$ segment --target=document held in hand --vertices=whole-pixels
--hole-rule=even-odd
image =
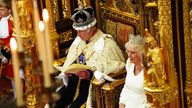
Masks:
[[[70,73],[74,74],[80,71],[92,70],[94,69],[90,66],[81,64],[73,64],[69,66],[62,71],[65,73]]]

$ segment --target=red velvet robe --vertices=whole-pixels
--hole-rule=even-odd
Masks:
[[[11,57],[8,61],[8,63],[4,64],[3,65],[2,72],[1,70],[1,75],[13,80],[13,69],[11,61]],[[9,49],[10,47],[10,41],[11,37],[14,37],[12,36],[13,30],[13,24],[11,20],[9,18],[8,20],[8,24],[9,36],[6,38],[0,38],[0,41],[2,41],[4,46],[8,47]],[[0,21],[2,18],[3,17],[0,17]]]

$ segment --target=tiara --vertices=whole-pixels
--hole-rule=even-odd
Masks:
[[[129,42],[130,44],[139,45],[145,46],[145,38],[140,35],[136,35],[136,36],[132,34],[130,34],[129,37]]]

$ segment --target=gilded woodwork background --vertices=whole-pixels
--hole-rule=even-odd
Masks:
[[[190,21],[190,1],[188,0],[184,0],[183,3],[183,17],[184,21],[183,19],[184,29],[184,36],[185,50],[185,54],[186,62],[185,60],[186,68],[186,83],[185,81],[186,85],[185,90],[187,97],[187,104],[189,108],[192,106],[192,60],[191,62],[192,58],[192,33],[191,35],[192,30],[190,26],[191,22]]]
[[[58,34],[56,32],[55,26],[55,22],[57,18],[56,15],[57,15],[56,10],[54,7],[56,3],[56,1],[56,0],[54,0],[55,2],[54,2],[51,0],[46,0],[45,4],[46,8],[48,11],[49,16],[49,20],[48,25],[49,23],[50,36],[51,40],[51,44],[54,45],[53,48],[54,54],[54,58],[59,58],[59,50],[58,47],[59,49],[58,44]]]
[[[100,16],[97,16],[100,22],[101,24],[102,22],[101,28],[106,32],[112,35],[117,42],[121,42],[120,46],[124,51],[123,46],[123,42],[127,40],[128,36],[128,32],[122,32],[125,31],[118,28],[123,28],[127,31],[134,31],[129,33],[139,34],[143,35],[145,33],[143,32],[145,28],[149,29],[149,30],[151,34],[158,42],[159,47],[163,49],[162,51],[164,57],[163,61],[165,62],[166,72],[164,73],[166,73],[168,88],[160,88],[156,87],[155,89],[147,89],[147,93],[153,97],[152,101],[151,102],[153,103],[154,107],[167,107],[179,107],[178,92],[178,85],[177,80],[178,82],[177,76],[175,71],[173,47],[173,40],[172,25],[171,2],[172,1],[168,0],[148,1],[148,0],[140,2],[136,1],[114,0],[109,0],[105,1],[102,1],[98,3],[100,5],[96,8],[99,12],[96,13],[100,13]],[[159,91],[157,90],[160,89]]]
[[[171,0],[157,0],[150,2],[152,0],[145,0],[141,1],[133,0],[102,0],[100,1],[95,1],[95,6],[96,14],[98,21],[98,27],[105,31],[105,32],[110,33],[119,44],[121,46],[123,46],[121,42],[123,41],[127,41],[128,34],[131,33],[144,35],[144,29],[148,28],[151,35],[155,37],[158,41],[160,47],[165,49],[164,53],[165,59],[164,58],[168,80],[168,84],[170,88],[165,90],[162,92],[152,92],[148,91],[149,94],[153,96],[153,99],[161,103],[160,107],[164,106],[168,108],[179,108],[179,95],[178,82],[182,82],[176,77],[178,76],[175,70],[175,64],[173,46],[174,42],[173,41],[174,36],[173,35],[172,19],[173,15],[171,9]],[[77,7],[77,4],[73,4],[71,0],[46,0],[46,3],[44,0],[40,0],[41,5],[39,6],[44,6],[48,9],[50,18],[49,27],[51,34],[51,38],[53,50],[55,58],[59,58],[60,51],[59,46],[62,43],[73,40],[73,30],[70,28],[66,29],[62,32],[58,32],[56,22],[60,23],[60,21],[70,18],[72,13],[73,9]],[[183,15],[184,33],[185,57],[186,77],[186,81],[185,92],[187,96],[188,107],[192,106],[192,69],[191,71],[192,65],[192,43],[192,39],[190,23],[190,10],[189,0],[183,0]],[[35,45],[32,17],[32,0],[18,0],[17,2],[21,24],[22,34],[23,44],[25,48],[25,53],[30,56],[31,52],[31,48]],[[84,6],[90,5],[90,0],[76,0],[77,3],[82,2]],[[110,95],[106,93],[112,93],[113,91],[105,92],[104,95],[108,96]],[[124,31],[123,27],[126,27],[126,31],[130,31],[129,33]],[[149,3],[157,3],[155,4],[147,4]],[[110,100],[110,98],[106,99]],[[105,102],[111,102],[107,101]]]
[[[159,18],[159,30],[161,42],[160,40],[160,46],[166,49],[166,53],[165,51],[166,56],[165,63],[166,61],[168,75],[169,79],[169,83],[174,87],[177,88],[177,79],[175,71],[174,59],[173,46],[173,39],[172,28],[172,24],[171,7],[171,1],[169,0],[159,0],[158,2]]]
[[[33,24],[32,19],[32,5],[30,5],[31,3],[31,1],[27,0],[19,0],[15,3],[17,3],[17,7],[19,16],[20,23],[21,33],[22,37],[21,35],[23,41],[23,45],[25,49],[24,53],[29,56],[30,54],[31,56],[31,49],[34,45],[35,44],[34,35],[35,35],[34,32]],[[30,8],[27,8],[28,7]]]
[[[97,15],[98,23],[98,27],[107,33],[112,35],[115,40],[122,50],[125,57],[127,57],[127,53],[126,55],[124,48],[124,44],[128,41],[128,38],[129,34],[138,34],[143,33],[141,31],[145,29],[141,27],[143,20],[140,16],[141,16],[141,12],[138,11],[142,9],[138,8],[140,7],[139,3],[128,1],[128,2],[125,0],[107,0],[109,1],[105,1],[97,2],[96,13],[100,15]]]

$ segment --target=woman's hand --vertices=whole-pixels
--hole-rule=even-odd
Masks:
[[[119,108],[125,108],[125,104],[121,103],[119,104]]]

